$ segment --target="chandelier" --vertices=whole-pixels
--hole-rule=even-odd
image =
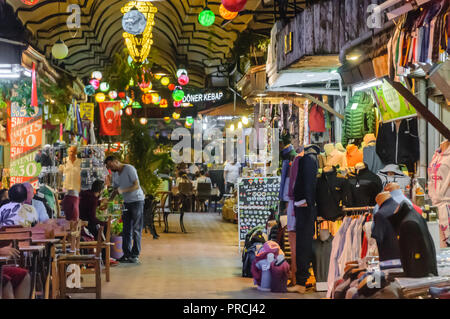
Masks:
[[[122,7],[121,11],[124,16],[122,21],[122,25],[125,32],[123,34],[128,51],[134,62],[139,64],[144,62],[150,53],[151,46],[153,43],[152,34],[152,30],[155,23],[154,21],[154,17],[157,11],[157,8],[149,2],[135,1],[130,1]]]

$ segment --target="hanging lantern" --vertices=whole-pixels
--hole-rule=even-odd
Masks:
[[[174,107],[180,107],[182,103],[182,101],[174,101],[173,104]]]
[[[100,84],[100,82],[96,79],[91,79],[89,83],[91,84],[95,91],[96,90],[99,88]]]
[[[133,62],[133,58],[129,55],[127,59],[128,64],[130,67]]]
[[[158,98],[154,103],[155,105],[159,105],[161,101],[161,96],[158,96]]]
[[[171,121],[170,117],[165,117],[163,118],[165,123],[168,124],[171,122]]]
[[[199,14],[198,19],[199,23],[203,26],[207,27],[213,25],[215,20],[215,16],[213,12],[207,7],[205,7],[203,11]]]
[[[125,113],[129,116],[133,115],[132,114],[132,108],[131,107],[127,107],[125,111]]]
[[[105,92],[109,90],[109,84],[106,82],[102,82],[100,85],[100,91]]]
[[[176,112],[175,111],[172,115],[173,119],[177,120],[178,119],[179,119],[181,114]]]
[[[33,5],[37,4],[39,1],[40,0],[21,0],[24,4],[32,6]]]
[[[139,102],[135,101],[132,103],[132,108],[142,108],[141,104]]]
[[[110,99],[114,100],[115,99],[116,99],[118,95],[116,91],[112,90],[114,91],[110,91],[108,95],[109,95]]]
[[[189,123],[187,124],[192,125],[194,122],[194,118],[193,120],[192,116],[187,116],[186,119],[186,123]]]
[[[122,14],[124,14],[122,21],[122,26],[124,30],[123,37],[125,39],[125,43],[130,55],[135,63],[143,63],[147,58],[153,43],[152,34],[152,29],[155,24],[154,19],[157,9],[151,2],[145,1],[128,1],[121,9]]]
[[[121,113],[122,111],[122,109],[126,106],[123,100],[120,101]],[[122,113],[121,114],[122,116]]]
[[[242,123],[245,125],[249,124],[247,123],[249,122],[247,117],[245,115],[242,119]]]
[[[85,94],[89,96],[93,95],[94,93],[95,95],[95,90],[94,86],[93,86],[89,84],[90,85],[86,85],[84,89]]]
[[[238,14],[238,12],[233,12],[228,10],[221,4],[219,8],[219,13],[221,17],[227,20],[231,20],[235,18]]]
[[[188,73],[186,69],[178,69],[177,72],[177,78],[178,78],[183,74],[187,75]]]
[[[52,50],[52,54],[54,58],[59,59],[64,59],[68,54],[68,48],[63,41],[59,40],[53,45]]]
[[[139,86],[141,90],[145,93],[146,93],[152,89],[152,83],[150,82],[146,82],[142,81],[144,82],[139,83]]]
[[[172,95],[172,96],[175,101],[182,101],[182,100],[184,97],[184,91],[179,89],[175,89]]]
[[[106,98],[105,94],[103,93],[97,93],[95,96],[95,100],[99,103],[104,102]]]
[[[168,85],[169,90],[173,91],[175,87],[175,85],[171,83],[171,84]]]
[[[238,125],[238,129],[242,129],[243,126],[241,121],[240,123],[239,121]]]
[[[140,122],[142,125],[146,125],[148,121],[147,118],[140,118]]]
[[[123,110],[121,108],[120,112],[120,116],[124,115],[123,114]]]
[[[165,86],[166,86],[170,83],[170,79],[167,77],[162,77],[161,80],[161,84]]]
[[[119,91],[118,96],[120,99],[125,99],[126,96],[125,92],[120,92]]]
[[[242,10],[245,6],[247,2],[247,0],[222,0],[222,3],[225,9],[232,12],[238,12]]]
[[[143,103],[145,104],[149,104],[153,103],[152,100],[153,102],[152,97],[152,95],[148,93],[145,94],[141,96],[143,97],[141,98]]]
[[[160,104],[159,104],[161,108],[166,108],[168,107],[168,103],[166,99],[162,99],[160,102]]]
[[[160,97],[158,93],[152,93],[151,95],[152,99],[152,103],[157,104],[155,103],[159,102]]]
[[[189,77],[187,75],[183,74],[178,78],[178,82],[180,85],[184,85],[183,86],[188,84],[189,82]]]
[[[91,77],[95,79],[100,80],[102,79],[102,73],[99,71],[95,71],[93,72]]]

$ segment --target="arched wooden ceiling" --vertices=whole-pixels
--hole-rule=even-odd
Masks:
[[[19,0],[7,0],[22,23],[33,35],[34,46],[50,59],[52,46],[60,37],[69,48],[69,56],[63,60],[65,69],[75,75],[82,77],[89,75],[92,71],[103,68],[110,62],[113,55],[124,47],[121,8],[128,0],[42,0],[33,6],[26,5]],[[153,47],[157,49],[156,63],[174,73],[179,64],[184,64],[188,70],[192,85],[201,87],[205,86],[205,79],[208,75],[220,77],[227,76],[224,65],[230,56],[230,51],[239,34],[249,27],[253,30],[268,29],[272,26],[268,21],[256,22],[251,14],[239,16],[222,28],[223,19],[218,15],[220,0],[208,1],[208,6],[216,15],[215,25],[208,27],[201,26],[198,22],[198,16],[205,4],[205,0],[163,0],[151,2],[158,8],[153,31]],[[81,9],[81,28],[77,31],[69,29],[65,22],[71,13],[66,11],[68,4],[78,4]],[[264,7],[267,13],[257,15],[269,19],[273,16],[271,7],[267,8],[267,3],[274,0],[248,0],[245,10],[255,10]]]

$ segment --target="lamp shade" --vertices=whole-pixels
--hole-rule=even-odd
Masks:
[[[125,111],[125,113],[129,116],[133,115],[132,114],[132,108],[131,107],[127,107]]]
[[[176,112],[173,112],[172,116],[174,120],[175,118],[176,120],[179,119],[181,114]]]
[[[198,19],[199,23],[203,26],[207,26],[206,27],[213,25],[215,20],[215,15],[209,8],[205,7],[205,9],[199,14]]]
[[[90,82],[89,82],[94,89],[95,90],[97,90],[99,88],[100,84],[100,82],[96,79],[91,79]]]
[[[120,99],[125,99],[126,95],[126,93],[124,92],[119,92],[118,95]]]
[[[93,72],[91,77],[95,79],[100,80],[102,79],[102,73],[99,71],[95,71]]]
[[[173,104],[174,107],[180,107],[182,103],[181,101],[174,101]]]
[[[139,82],[139,86],[142,91],[146,93],[147,92],[152,89],[152,83],[150,82],[144,82],[144,81],[140,83]]]
[[[231,20],[235,18],[238,14],[238,12],[233,12],[228,10],[221,4],[219,8],[219,13],[221,17],[227,20]]]
[[[145,104],[149,104],[153,103],[152,95],[148,93],[145,94],[141,96],[143,97],[141,98],[143,103]]]
[[[166,86],[170,83],[170,79],[167,77],[162,77],[161,80],[161,84],[165,86]]]
[[[97,93],[95,96],[95,100],[99,103],[104,102],[106,98],[105,94],[103,93]]]
[[[242,10],[245,6],[247,2],[247,0],[222,0],[222,3],[226,10],[233,12],[238,12]]]
[[[186,122],[188,125],[192,125],[194,121],[194,120],[191,116],[187,116],[186,118]]]
[[[175,85],[172,83],[168,85],[169,90],[173,91],[175,89]]]
[[[52,50],[52,55],[57,59],[64,59],[68,54],[68,48],[63,41],[59,40],[53,45]]]
[[[84,89],[85,94],[89,96],[93,95],[95,92],[95,88],[90,84],[88,85],[86,85]]]
[[[176,90],[175,89],[172,95],[173,99],[176,101],[182,101],[182,100],[184,97],[184,91],[179,89]]]
[[[148,121],[147,118],[140,118],[140,122],[142,125],[146,125]]]
[[[156,104],[159,100],[159,98],[160,98],[158,93],[152,93],[151,95],[152,99],[152,103]]]
[[[109,90],[109,84],[107,82],[103,82],[101,83],[100,84],[100,91],[105,92]]]
[[[168,124],[171,122],[171,121],[170,117],[165,117],[163,118],[165,123]]]
[[[159,102],[160,108],[167,108],[168,106],[168,101],[165,99],[161,99],[160,104]]]
[[[181,69],[183,68],[177,70],[177,78],[181,76],[183,74],[187,75],[188,73],[186,69]]]
[[[187,75],[183,74],[178,78],[178,82],[180,85],[184,85],[183,86],[188,84],[189,82],[189,77]]]
[[[141,104],[139,102],[135,101],[132,103],[132,108],[142,108]]]
[[[110,99],[114,100],[115,99],[116,99],[118,95],[117,92],[118,91],[113,91],[115,90],[111,91],[110,91],[108,95],[109,95]]]

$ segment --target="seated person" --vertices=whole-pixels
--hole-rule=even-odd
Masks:
[[[27,189],[27,199],[25,202],[26,205],[31,205],[36,210],[38,217],[38,223],[42,223],[48,220],[49,218],[45,206],[42,201],[39,201],[33,198],[34,196],[34,189],[32,185],[27,182],[23,184]]]
[[[187,211],[185,209],[187,208],[190,203],[190,196],[187,194],[183,194],[178,191],[174,198],[175,198],[175,210],[178,210],[180,204],[182,204],[183,211]],[[192,183],[187,176],[188,175],[182,172],[179,172],[179,177],[177,177],[176,184],[177,188],[182,183]]]
[[[32,206],[24,204],[28,196],[27,188],[22,184],[14,184],[8,192],[9,198],[11,202],[0,207],[0,226],[9,226],[20,225],[24,227],[30,227],[35,225],[38,221],[38,216],[36,210]]]
[[[104,185],[103,181],[99,180],[95,180],[92,185],[90,190],[80,192],[80,200],[79,207],[80,219],[88,222],[88,229],[94,236],[96,239],[98,234],[97,227],[99,226],[103,226],[106,231],[106,223],[99,220],[96,215],[97,208],[100,204],[99,198],[102,191],[103,191]]]
[[[198,183],[211,183],[211,179],[207,176],[206,175],[204,171],[203,170],[199,172],[199,176],[197,178],[193,183],[194,190],[197,190],[197,187]]]
[[[0,207],[4,205],[5,204],[9,203],[10,201],[8,197],[8,189],[1,189],[0,192]]]
[[[2,268],[2,277],[1,279],[3,284],[2,295],[2,299],[29,299],[31,290],[31,278],[28,271],[25,269],[17,267],[10,265],[4,265]],[[0,256],[3,256],[15,258],[19,258],[20,254],[18,250],[12,247],[11,243],[11,245],[0,248]]]

